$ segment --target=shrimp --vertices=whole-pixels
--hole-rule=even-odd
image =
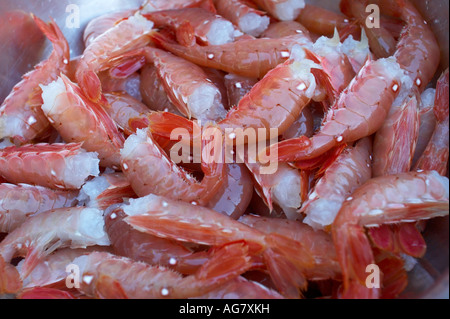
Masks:
[[[182,9],[177,9],[158,11],[144,14],[145,17],[155,23],[156,28],[168,27],[176,31],[178,42],[182,44],[191,45],[196,42],[206,45],[220,45],[232,42],[243,34],[230,22],[222,17],[202,8],[186,8]]]
[[[145,196],[149,194],[156,194],[179,200],[183,200],[189,202],[194,202],[202,206],[207,204],[210,200],[223,186],[224,180],[226,180],[226,168],[223,161],[215,161],[212,163],[208,156],[202,158],[202,169],[205,175],[200,183],[174,163],[154,141],[152,136],[147,134],[145,130],[138,130],[136,135],[132,135],[126,140],[125,145],[121,152],[122,160],[122,170],[129,180],[132,187],[138,196]],[[203,153],[209,154],[208,149],[204,149]]]
[[[151,48],[145,49],[145,55],[148,61],[154,64],[170,101],[175,105],[180,112],[190,118],[192,117],[202,120],[210,120],[217,121],[225,117],[226,111],[222,103],[222,96],[219,90],[208,78],[204,71],[198,66],[190,62],[162,50]],[[178,71],[189,69],[189,73]]]
[[[262,78],[269,71],[287,60],[290,51],[295,44],[302,45],[309,43],[309,39],[302,34],[276,39],[247,39],[222,45],[212,46],[205,46],[195,45],[187,47],[177,44],[166,36],[155,32],[152,36],[152,41],[176,55],[204,67],[210,67],[238,75],[255,78]]]
[[[108,102],[109,107],[105,108],[107,113],[109,114],[111,118],[122,131],[128,136],[134,133],[134,129],[130,125],[130,119],[137,118],[145,118],[147,114],[151,112],[149,108],[145,105],[125,92],[115,92],[111,93],[104,93],[105,97]]]
[[[259,37],[269,25],[270,19],[265,13],[253,7],[249,1],[241,0],[213,0],[218,13],[219,14],[230,21],[240,29],[244,33],[255,37]]]
[[[407,24],[393,57],[374,61],[368,61],[358,75],[344,92],[328,114],[320,132],[310,139],[304,138],[283,142],[281,149],[278,149],[279,161],[289,161],[317,157],[342,142],[351,142],[374,133],[380,128],[401,88],[400,85],[406,76],[410,78],[421,93],[436,71],[439,61],[439,49],[435,38],[431,30],[411,3],[406,0],[396,0],[397,6],[387,5],[383,6],[399,15]],[[353,107],[366,107],[369,105],[373,105],[370,111],[358,112]],[[359,103],[356,99],[355,93],[363,94],[365,92],[370,92],[371,98],[364,96],[359,96]],[[365,121],[357,120],[362,116],[357,114],[364,114]],[[345,121],[349,123],[344,125],[338,121]],[[342,119],[336,117],[342,113]],[[385,82],[378,84],[370,82]],[[419,57],[414,60],[410,57]],[[365,85],[370,84],[370,88]]]
[[[3,183],[5,184],[0,184],[0,232],[9,233],[21,225],[29,216],[34,215],[53,209],[65,207],[73,207],[76,203],[77,192],[60,190],[54,190],[38,186],[23,184],[16,185]]]
[[[180,241],[212,246],[218,246],[242,240],[248,244],[250,256],[262,256],[265,264],[269,266],[269,271],[282,293],[292,297],[298,297],[298,288],[305,288],[306,282],[303,273],[304,268],[312,266],[313,258],[302,244],[277,234],[265,234],[234,220],[227,216],[206,208],[179,201],[170,200],[153,194],[134,200],[130,200],[130,204],[123,207],[124,212],[129,216],[124,220],[136,230],[164,238],[169,238]]]
[[[316,158],[336,147],[345,143],[350,143],[375,133],[382,125],[393,103],[399,92],[401,80],[405,74],[393,58],[368,61],[359,73],[342,93],[339,98],[328,112],[320,129],[312,138],[304,137],[283,141],[270,147],[278,149],[278,160],[284,162],[298,161]]]
[[[434,108],[434,112],[436,119],[436,127],[428,145],[423,154],[419,159],[415,166],[416,169],[427,170],[436,170],[439,174],[444,175],[446,174],[448,168],[449,152],[449,70],[447,69],[441,76],[438,81],[436,88],[436,100]]]
[[[81,149],[81,144],[71,143],[69,144],[45,144],[27,145],[20,147],[13,146],[0,150],[0,173],[9,183],[21,183],[38,185],[54,189],[79,189],[85,182],[89,176],[96,176],[99,174],[98,159],[96,153],[88,153]]]
[[[111,248],[106,246],[89,246],[91,247],[73,249],[71,248],[67,248],[59,249],[49,255],[32,270],[28,276],[22,276],[23,280],[23,287],[24,289],[36,287],[54,287],[52,288],[62,287],[67,288],[66,283],[66,279],[69,275],[66,271],[67,266],[71,264],[75,258],[97,251],[111,251]],[[24,261],[23,260],[18,263],[17,269],[21,274]]]
[[[418,95],[415,88],[411,90],[412,84],[403,85],[402,91],[412,92],[407,96],[401,92],[399,96],[394,103],[385,122],[375,136],[374,143],[374,158],[373,173],[374,177],[397,174],[410,171],[418,137],[419,131],[419,118]],[[421,234],[413,224],[409,223],[395,225],[397,226],[384,225],[369,230],[369,235],[376,246],[384,250],[395,252],[402,252],[411,256],[422,257],[426,250],[426,244]]]
[[[63,34],[56,24],[53,20],[47,24],[33,15],[34,20],[39,28],[53,44],[53,51],[48,59],[35,66],[34,70],[23,76],[23,80],[14,86],[12,91],[0,106],[0,139],[7,137],[11,138],[16,144],[26,144],[44,137],[48,133],[51,128],[50,124],[41,109],[42,102],[40,84],[47,84],[56,79],[59,74],[68,72],[68,66],[70,58],[69,46]]]
[[[6,236],[4,240],[0,243],[0,254],[6,263],[10,263],[13,258],[18,256],[25,257],[21,270],[21,279],[26,278],[35,267],[47,256],[57,249],[66,247],[77,248],[83,248],[96,245],[103,246],[109,246],[110,244],[108,237],[104,230],[104,223],[101,211],[93,208],[76,207],[74,208],[63,208],[52,210],[33,216],[28,219],[20,226]]]
[[[327,169],[322,177],[315,184],[314,191],[310,194],[308,199],[301,208],[300,212],[306,214],[306,218],[302,221],[315,229],[326,229],[331,226],[345,200],[358,188],[372,177],[371,157],[372,149],[372,142],[370,138],[365,138],[357,142],[354,147],[348,146]]]
[[[434,114],[434,110],[436,90],[435,88],[429,88],[424,91],[421,96],[420,111],[420,116],[419,137],[417,143],[412,165],[414,167],[417,162],[419,158],[424,152],[432,136],[436,126],[436,118]]]
[[[340,35],[344,40],[348,35],[352,35],[355,37],[359,36],[361,32],[359,27],[353,22],[343,15],[326,9],[308,4],[307,3],[300,13],[296,20],[296,21],[300,23],[311,32],[320,36],[332,37],[337,29]]]
[[[66,142],[83,142],[83,148],[89,151],[98,152],[101,166],[117,168],[120,166],[120,150],[123,146],[124,138],[113,121],[104,108],[88,99],[77,85],[69,80],[66,76],[62,75],[59,79],[47,86],[43,87],[43,101],[42,110],[54,127]]]
[[[262,33],[261,37],[274,38],[280,38],[293,35],[300,34],[304,34],[311,38],[311,36],[307,28],[298,22],[294,21],[281,21],[274,23],[270,24],[268,28]]]
[[[279,293],[272,289],[266,287],[254,281],[248,280],[241,276],[229,281],[223,285],[219,288],[211,291],[206,294],[200,296],[193,299],[259,299],[284,299]]]
[[[305,6],[305,0],[254,0],[254,2],[264,10],[272,15],[272,16],[281,21],[291,21],[297,18],[301,11]]]
[[[141,70],[140,76],[141,78],[140,87],[140,91],[142,98],[143,103],[146,104],[148,108],[154,111],[164,111],[176,114],[181,116],[181,114],[177,109],[170,101],[162,83],[158,75],[156,67],[150,64],[146,64]]]
[[[227,164],[227,177],[222,189],[213,197],[206,207],[208,207],[216,211],[227,215],[234,219],[238,218],[244,214],[251,200],[253,192],[253,181],[247,169],[243,164],[234,163],[232,164]]]
[[[375,177],[400,173],[410,171],[419,132],[419,116],[418,97],[414,94],[407,97],[398,105],[394,103],[384,123],[375,136],[374,142],[373,163],[373,176]]]
[[[216,251],[213,258],[207,262],[193,275],[185,277],[167,268],[149,265],[144,263],[102,252],[96,252],[76,258],[73,263],[79,265],[82,276],[80,291],[88,296],[107,299],[118,298],[143,299],[152,298],[167,298],[182,299],[199,296],[219,287],[247,270],[249,262],[247,254],[247,247],[241,243],[225,246]]]
[[[367,266],[375,263],[369,240],[364,231],[364,227],[372,227],[384,224],[415,221],[448,215],[449,200],[448,191],[448,178],[440,176],[436,171],[424,171],[403,173],[371,179],[353,193],[351,199],[344,202],[332,226],[332,233],[339,261],[343,274],[343,297],[375,298],[379,296],[379,289],[367,289],[365,283],[367,275],[365,271]]]
[[[110,239],[112,248],[114,253],[137,261],[141,261],[151,265],[157,265],[166,267],[183,274],[193,274],[211,257],[206,251],[194,251],[182,245],[182,243],[168,239],[158,237],[138,231],[134,229],[124,221],[127,216],[120,207],[108,209],[105,214],[105,229]]]
[[[227,117],[218,124],[223,130],[231,128],[240,128],[244,130],[250,128],[257,130],[263,127],[268,133],[272,127],[278,129],[278,134],[283,134],[299,117],[302,111],[316,95],[316,80],[310,69],[320,67],[310,60],[305,58],[305,53],[301,47],[297,46],[292,49],[289,60],[278,66],[272,70],[260,81],[241,99],[237,107],[228,112]],[[270,95],[266,94],[270,89]]]
[[[93,102],[97,102],[102,101],[102,92],[100,80],[97,75],[100,71],[104,71],[112,66],[111,61],[115,58],[131,50],[138,49],[147,46],[150,42],[149,36],[153,31],[153,23],[147,20],[138,13],[122,21],[96,38],[85,50],[79,62],[75,77],[85,96]]]
[[[297,242],[302,243],[313,257],[315,261],[314,266],[309,269],[305,269],[306,276],[308,280],[340,279],[341,272],[336,253],[331,236],[325,232],[315,230],[309,226],[297,221],[274,218],[266,218],[253,215],[244,215],[238,220],[242,223],[267,234],[274,233],[285,236]]]
[[[386,13],[400,19],[406,23],[394,55],[397,61],[407,74],[422,94],[428,84],[433,78],[440,62],[440,50],[439,45],[433,32],[428,24],[409,0],[399,0],[391,1],[379,0],[381,9],[386,11]]]
[[[100,16],[94,19],[89,22],[84,30],[83,36],[83,40],[86,48],[98,37],[116,25],[122,20],[127,18],[133,15],[136,10],[128,10],[126,11],[116,12]]]

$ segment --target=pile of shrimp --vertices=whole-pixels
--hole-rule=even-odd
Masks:
[[[341,0],[341,14],[296,0],[149,0],[136,9],[101,16],[89,22],[84,31],[85,50],[81,56],[71,58],[69,44],[55,21],[45,22],[33,15],[26,15],[53,45],[53,52],[16,85],[0,106],[0,294],[11,294],[17,298],[395,298],[408,286],[408,273],[426,252],[426,220],[447,216],[449,207],[449,71],[439,71],[440,49],[430,26],[408,0]],[[223,133],[230,129],[276,129],[279,137],[269,141],[269,136],[258,135],[258,142],[268,142],[256,155],[232,142],[234,161],[212,160],[211,143],[195,139],[204,126]],[[382,12],[380,28],[368,28],[366,6],[376,3]],[[263,154],[279,165],[274,173],[262,174]],[[172,159],[181,144],[191,149],[180,164]],[[179,128],[186,130],[190,143],[170,133]],[[194,162],[200,147],[201,158]]]

